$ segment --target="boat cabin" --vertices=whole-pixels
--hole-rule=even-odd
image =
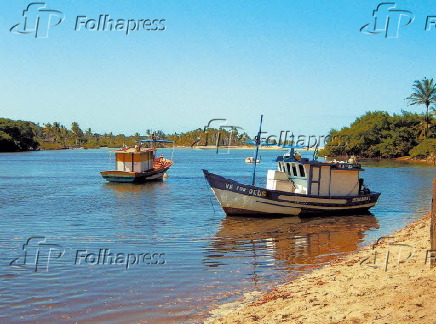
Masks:
[[[360,180],[359,173],[365,170],[359,164],[355,163],[310,161],[304,158],[284,155],[286,156],[280,156],[275,160],[278,164],[278,170],[268,170],[267,179],[267,189],[284,191],[315,196],[357,196],[363,188],[363,180]]]
[[[152,148],[146,149],[136,146],[133,148],[127,148],[115,151],[114,150],[115,155],[116,165],[116,171],[133,172],[145,172],[149,170],[153,169],[153,164],[155,157],[155,153],[156,149]]]

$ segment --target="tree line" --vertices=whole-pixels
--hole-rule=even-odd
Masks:
[[[406,99],[410,105],[425,105],[425,111],[421,114],[404,111],[400,114],[391,115],[384,111],[369,112],[359,117],[349,126],[339,130],[333,129],[329,132],[331,140],[319,154],[331,156],[348,156],[352,155],[370,158],[394,158],[404,156],[410,156],[414,158],[424,158],[436,156],[436,133],[435,108],[431,106],[436,104],[436,85],[433,79],[425,79],[415,81],[412,88],[412,94]]]
[[[77,122],[73,122],[69,129],[57,122],[44,124],[43,127],[28,121],[16,121],[0,117],[0,152],[6,152],[76,148],[89,148],[133,146],[140,140],[153,138],[173,141],[176,146],[196,147],[216,145],[225,146],[239,146],[251,138],[245,133],[240,133],[236,130],[210,129],[197,129],[183,133],[166,134],[160,130],[154,131],[148,128],[142,137],[138,132],[131,136],[120,134],[107,133],[101,134],[95,133],[89,128],[83,131]],[[371,158],[392,158],[404,156],[423,158],[430,156],[436,156],[436,118],[431,114],[425,116],[415,113],[404,111],[400,114],[391,115],[383,111],[374,111],[357,118],[351,125],[338,130],[332,129],[329,135],[330,140],[320,154],[331,156],[357,156]]]
[[[324,149],[320,151],[320,155],[337,156],[349,156],[353,155],[368,158],[394,158],[404,156],[408,156],[424,158],[436,152],[436,146],[432,148],[432,145],[436,145],[436,124],[432,122],[427,134],[430,138],[425,138],[426,130],[426,126],[421,115],[404,111],[399,115],[394,114],[393,116],[383,111],[377,111],[373,112],[369,112],[358,118],[348,127],[344,127],[338,131],[334,129],[330,131],[330,137],[332,140],[328,142]]]
[[[243,141],[250,139],[246,133],[239,134],[237,129],[226,130],[222,129],[198,129],[183,133],[166,134],[161,130],[155,130],[147,129],[144,135],[140,135],[139,133],[129,136],[122,134],[115,135],[111,132],[102,134],[94,133],[90,127],[83,131],[77,122],[73,122],[69,129],[58,122],[44,124],[42,127],[32,122],[26,121],[17,121],[0,117],[0,152],[11,152],[37,150],[47,150],[77,148],[95,148],[106,147],[117,148],[125,146],[133,146],[137,144],[137,141],[151,138],[174,141],[174,145],[189,147],[214,145],[227,146],[238,146],[243,144]],[[164,144],[157,143],[157,146],[164,146]]]
[[[0,151],[5,152],[25,151],[38,149],[39,143],[36,136],[39,130],[37,125],[31,122],[19,121],[15,121],[8,119],[4,118],[0,118]]]

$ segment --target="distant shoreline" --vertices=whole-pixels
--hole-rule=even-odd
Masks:
[[[404,157],[392,158],[365,158],[357,157],[358,161],[361,160],[365,160],[396,161],[410,163],[416,163],[432,165],[436,165],[436,157],[430,157],[426,159],[416,159],[409,156],[402,156]],[[0,154],[5,153],[22,153],[26,152],[49,151],[81,150],[104,149],[109,149],[113,150],[121,148],[119,147],[100,147],[92,148],[78,147],[76,148],[71,147],[67,148],[43,149],[24,151],[12,152],[0,152]],[[175,146],[174,149],[183,149],[206,150],[215,150],[218,148],[215,146],[199,146],[195,147],[187,146]],[[218,149],[223,150],[229,149],[230,150],[253,150],[256,148],[253,146],[219,146]],[[289,149],[282,148],[275,146],[261,146],[258,150],[273,151],[286,151]],[[348,156],[329,156],[327,160],[331,160],[335,159],[339,161],[348,159]],[[309,150],[305,149],[296,149],[296,151],[305,152],[313,152],[315,148],[309,148]],[[167,149],[171,149],[174,147],[159,147],[158,149],[166,148]]]

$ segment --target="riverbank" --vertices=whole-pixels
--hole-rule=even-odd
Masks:
[[[427,251],[430,247],[429,234],[430,217],[428,215],[378,243],[365,248],[325,267],[304,275],[293,281],[278,287],[271,292],[263,295],[259,298],[257,294],[248,294],[245,302],[238,302],[224,305],[211,312],[211,316],[205,323],[433,323],[436,316],[434,301],[436,294],[436,268],[431,268],[426,261]]]
[[[436,165],[436,156],[428,157],[425,159],[416,159],[409,156],[403,156],[405,157],[400,157],[395,160],[400,161],[402,161],[418,163],[422,163],[427,164]]]

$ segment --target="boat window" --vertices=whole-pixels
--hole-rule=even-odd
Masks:
[[[284,172],[283,164],[281,161],[279,164],[279,171]]]
[[[304,168],[302,164],[300,164],[299,167],[301,177],[305,177],[305,172]]]
[[[288,172],[289,174],[289,167],[288,163],[284,163],[283,165],[284,169],[284,172]]]
[[[298,176],[296,167],[294,163],[292,165],[293,174],[294,176]]]

